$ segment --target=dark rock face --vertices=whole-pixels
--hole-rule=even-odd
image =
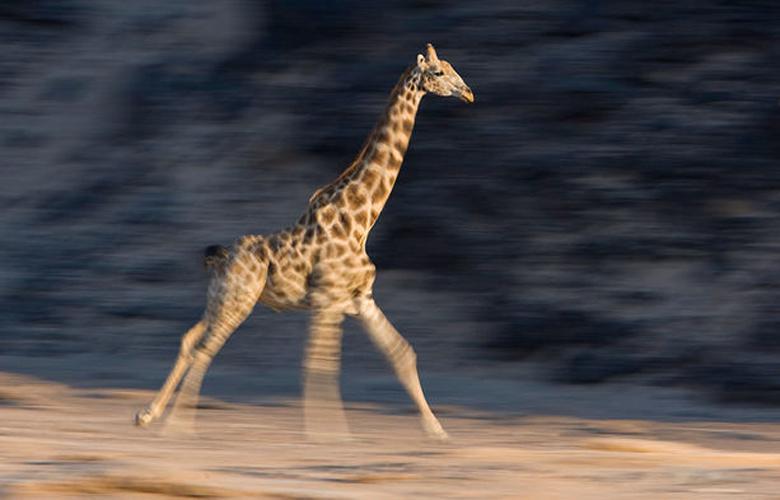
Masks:
[[[711,389],[729,398],[777,402],[776,371],[764,354],[778,352],[778,284],[780,280],[780,71],[780,6],[774,2],[565,2],[561,3],[396,1],[381,4],[346,1],[242,2],[232,11],[204,1],[146,9],[117,1],[111,11],[82,2],[5,2],[0,8],[0,110],[0,161],[4,163],[0,247],[0,340],[3,352],[64,352],[82,349],[133,349],[161,335],[173,336],[197,318],[205,284],[198,252],[210,244],[228,244],[241,233],[269,231],[295,221],[310,192],[337,175],[359,149],[396,78],[430,40],[476,91],[475,106],[429,97],[424,101],[402,175],[368,247],[381,269],[422,274],[432,293],[465,298],[461,318],[430,318],[444,332],[449,322],[478,321],[483,327],[470,338],[444,338],[442,342],[477,344],[476,362],[543,360],[550,377],[567,382],[598,382],[616,377],[649,377]],[[85,321],[101,332],[102,342],[77,340]],[[113,331],[137,330],[131,341]]]
[[[62,1],[50,0],[34,0],[30,1],[20,0],[7,0],[0,8],[0,18],[4,22],[27,26],[34,29],[72,29],[86,14],[75,2],[66,0]]]
[[[629,325],[624,325],[600,319],[576,310],[557,310],[546,308],[523,307],[518,311],[506,311],[508,304],[494,314],[493,319],[500,319],[500,323],[506,326],[494,338],[487,342],[487,347],[499,350],[502,356],[519,359],[536,354],[542,351],[553,351],[565,348],[581,346],[594,347],[602,347],[617,344],[634,333]]]

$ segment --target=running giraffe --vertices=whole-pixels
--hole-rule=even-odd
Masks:
[[[389,103],[356,159],[337,179],[316,191],[310,198],[307,210],[293,227],[268,236],[250,235],[239,238],[231,249],[213,245],[206,250],[205,262],[212,275],[208,289],[207,308],[201,320],[184,335],[178,357],[166,381],[153,401],[136,415],[135,422],[141,426],[148,425],[162,415],[177,387],[181,384],[171,415],[179,415],[183,409],[188,417],[180,422],[191,424],[204,375],[214,357],[232,333],[248,317],[257,301],[276,310],[308,309],[312,312],[311,329],[304,362],[304,412],[307,435],[314,438],[348,437],[338,383],[340,366],[342,323],[346,315],[357,317],[376,346],[387,358],[400,381],[418,408],[425,432],[433,438],[446,439],[447,435],[427,403],[420,384],[413,349],[391,324],[371,296],[376,270],[365,250],[366,240],[391,192],[408,146],[419,104],[425,93],[458,97],[466,102],[474,102],[473,93],[448,62],[439,59],[432,45],[428,43],[425,56],[418,54],[417,61],[404,72],[391,94]]]

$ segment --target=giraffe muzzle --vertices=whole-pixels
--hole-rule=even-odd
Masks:
[[[472,91],[469,87],[467,87],[462,91],[460,92],[459,97],[461,100],[465,102],[470,104],[474,102],[474,95]]]

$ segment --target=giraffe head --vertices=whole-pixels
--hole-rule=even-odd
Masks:
[[[470,103],[474,102],[474,96],[472,91],[454,69],[447,61],[439,59],[433,46],[429,43],[426,47],[426,55],[418,54],[417,59],[417,66],[421,74],[421,85],[424,91],[441,96],[455,96],[466,102]]]

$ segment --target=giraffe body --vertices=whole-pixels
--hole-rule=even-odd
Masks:
[[[434,437],[445,438],[446,434],[426,403],[416,370],[416,357],[411,347],[389,322],[374,301],[372,291],[376,270],[365,250],[366,240],[393,188],[409,143],[420,101],[427,92],[457,96],[468,102],[473,102],[473,93],[447,62],[440,60],[429,43],[426,56],[418,55],[417,62],[405,71],[391,94],[388,106],[353,163],[336,180],[313,193],[305,212],[293,227],[268,235],[250,235],[239,238],[230,249],[214,246],[207,249],[205,262],[211,273],[206,310],[202,319],[185,334],[177,361],[154,401],[136,415],[136,424],[145,425],[160,417],[176,389],[180,385],[173,412],[177,414],[186,409],[192,417],[203,377],[211,361],[227,339],[259,303],[276,310],[307,309],[312,311],[311,331],[304,364],[304,406],[307,431],[314,438],[345,434],[346,429],[337,382],[341,345],[341,324],[345,316],[354,316],[361,322],[372,341],[385,355],[420,412],[424,430]]]

